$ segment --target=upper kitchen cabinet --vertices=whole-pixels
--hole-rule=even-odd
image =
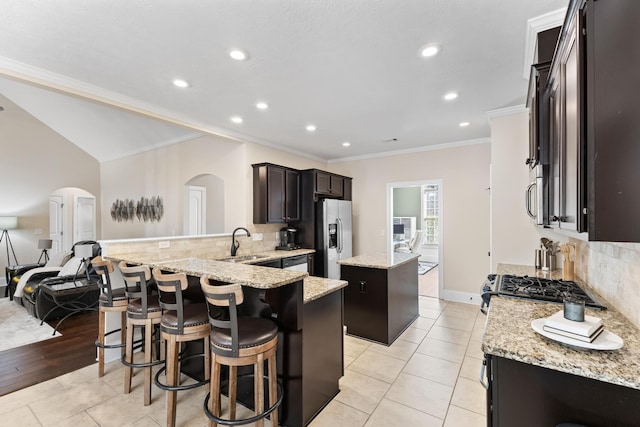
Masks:
[[[589,240],[603,241],[640,242],[640,198],[638,192],[640,181],[640,104],[638,98],[640,67],[640,0],[601,0],[586,2],[586,25],[587,65],[586,74],[587,108],[587,176],[589,184],[588,191],[588,228]]]
[[[586,231],[586,147],[585,130],[586,126],[585,115],[586,106],[585,77],[584,9],[579,2],[572,2],[564,23],[557,49],[550,72],[548,100],[551,112],[550,121],[550,198],[552,205],[550,223],[557,228],[581,232]]]
[[[315,169],[302,171],[312,177],[314,198],[316,199],[326,197],[351,200],[351,178]],[[348,198],[345,197],[346,194]]]
[[[640,2],[629,0],[571,0],[553,60],[547,86],[549,107],[550,173],[551,226],[580,232],[587,231],[589,241],[640,242],[640,200],[637,196],[637,189],[640,182],[640,105],[637,99],[638,76],[640,68]]]
[[[300,220],[300,174],[298,170],[267,163],[253,164],[253,221],[258,224],[295,222]]]

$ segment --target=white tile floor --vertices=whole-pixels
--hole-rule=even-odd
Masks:
[[[480,345],[485,319],[476,306],[441,301],[432,298],[420,297],[420,316],[391,347],[386,347],[349,336],[345,336],[345,375],[340,382],[341,393],[311,422],[310,427],[336,427],[417,426],[472,427],[485,425],[485,392],[478,380],[482,357]],[[156,427],[165,425],[164,394],[154,387],[151,406],[143,407],[142,375],[134,376],[134,388],[130,396],[122,393],[123,370],[119,361],[107,365],[107,374],[101,379],[97,379],[97,364],[37,385],[0,397],[0,426],[115,426]],[[201,407],[205,393],[202,387],[178,394],[177,425],[182,426],[203,426],[207,423]]]

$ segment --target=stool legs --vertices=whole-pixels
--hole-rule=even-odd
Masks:
[[[133,345],[134,325],[127,321],[126,336],[126,341],[125,360],[129,363],[133,363]],[[124,391],[125,394],[129,394],[131,390],[132,371],[132,367],[125,365]]]
[[[272,406],[277,399],[277,373],[276,358],[275,349],[267,358],[268,363],[269,393],[269,405]],[[271,414],[271,426],[274,427],[278,426],[278,409],[275,409]]]
[[[259,353],[256,358],[256,362],[254,365],[254,398],[255,416],[259,415],[264,409],[264,364],[263,353]],[[256,421],[256,427],[264,427],[264,419],[259,419],[261,420]]]
[[[212,367],[211,371],[210,390],[209,410],[215,417],[220,417],[221,413],[220,391],[220,387],[221,365],[218,363],[216,354],[211,354],[211,361]],[[216,427],[217,423],[210,419],[209,421],[208,427]]]
[[[152,345],[153,327],[151,319],[147,319],[145,322],[145,340],[144,363],[150,364],[152,360]],[[152,374],[151,365],[144,368],[144,406],[149,406],[151,403],[151,390]]]
[[[106,314],[104,310],[99,310],[99,322],[98,337],[100,346],[98,348],[98,374],[100,378],[104,376],[104,356],[105,334],[105,324],[106,324],[105,320]]]
[[[178,364],[178,348],[179,344],[176,340],[176,336],[168,334],[165,338],[167,346],[166,365],[166,377],[168,386],[174,386],[178,384],[179,373]],[[175,427],[176,409],[176,391],[166,390],[166,397],[167,419],[167,427]]]

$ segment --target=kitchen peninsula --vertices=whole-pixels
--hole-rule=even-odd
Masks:
[[[419,297],[418,299],[418,262],[419,254],[394,252],[387,254],[376,254],[362,255],[338,261],[341,266],[341,278],[349,283],[344,292],[345,322],[347,333],[387,345],[391,345],[397,338],[418,316]]]
[[[342,292],[338,292],[347,282],[310,277],[304,272],[198,258],[180,258],[165,254],[143,253],[114,254],[106,255],[113,260],[156,267],[169,271],[186,273],[189,279],[189,288],[185,293],[190,300],[203,300],[198,278],[205,275],[214,284],[242,283],[245,299],[242,307],[245,315],[266,317],[275,320],[279,327],[278,360],[278,377],[283,382],[284,398],[281,409],[281,424],[289,426],[304,426],[339,392],[338,381],[343,376]],[[248,262],[262,261],[268,258],[266,254]],[[279,255],[271,253],[272,258]]]
[[[562,305],[507,297],[493,296],[490,301],[489,309],[482,346],[487,368],[487,418],[489,426],[529,426],[554,425],[569,422],[593,426],[637,426],[640,419],[640,331],[611,306],[606,310],[586,309],[586,314],[602,318],[605,328],[624,339],[624,346],[618,350],[605,351],[584,349],[566,345],[540,335],[531,328],[531,320],[545,318],[562,309]],[[498,265],[498,274],[538,275],[541,271],[528,267],[509,265]]]

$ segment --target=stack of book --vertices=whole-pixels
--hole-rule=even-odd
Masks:
[[[585,315],[585,320],[581,322],[574,321],[566,319],[562,310],[556,313],[546,319],[543,328],[546,332],[590,343],[594,341],[604,330],[604,326],[601,319],[596,317]]]

